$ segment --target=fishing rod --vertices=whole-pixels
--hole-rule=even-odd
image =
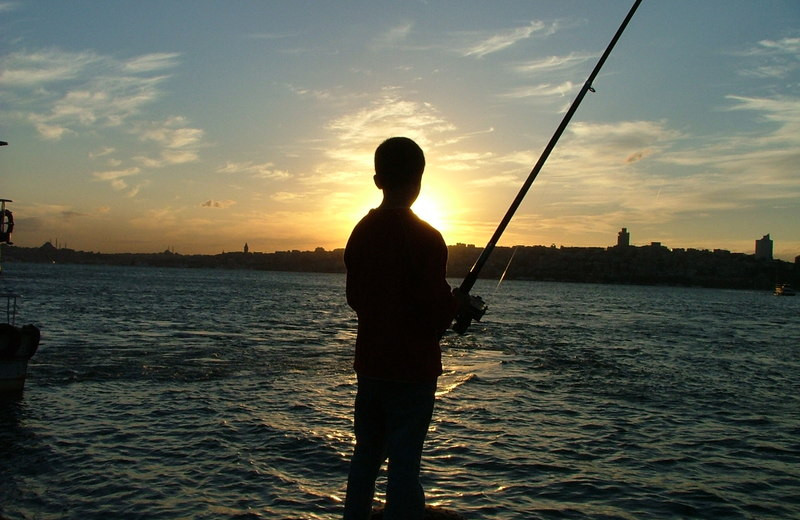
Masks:
[[[642,0],[636,0],[573,102],[516,196],[485,248],[462,282],[457,291],[464,298],[468,298],[468,303],[456,318],[452,328],[459,334],[464,334],[473,319],[479,321],[488,308],[480,297],[468,295],[475,283],[481,270],[487,261],[504,231],[557,143],[586,94],[595,91],[592,85],[596,77],[639,6]]]

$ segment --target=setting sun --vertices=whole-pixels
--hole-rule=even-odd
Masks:
[[[416,215],[436,228],[443,234],[449,229],[446,208],[442,203],[442,198],[438,197],[429,190],[424,190],[412,206],[412,209]]]
[[[36,248],[52,239],[78,250],[113,253],[175,251],[185,254],[217,254],[244,248],[261,252],[342,248],[354,225],[382,200],[373,182],[375,149],[386,137],[407,136],[422,146],[426,159],[421,197],[412,210],[439,230],[448,244],[486,243],[528,173],[627,9],[613,0],[562,2],[475,2],[449,10],[442,2],[373,2],[321,3],[309,14],[298,2],[174,3],[142,12],[134,2],[94,2],[91,21],[75,15],[71,3],[0,0],[5,44],[0,53],[0,139],[11,144],[0,151],[1,196],[13,200],[17,223],[15,245]],[[597,81],[599,96],[587,96],[500,243],[597,247],[612,243],[621,226],[634,230],[633,242],[659,241],[669,247],[753,251],[753,241],[767,233],[776,238],[774,256],[791,261],[800,253],[798,187],[787,166],[800,145],[798,113],[797,2],[716,2],[693,2],[693,10],[672,8],[672,2],[652,2],[619,42]],[[669,76],[670,90],[653,104],[651,79]],[[149,34],[143,45],[131,45],[128,34]],[[696,29],[694,20],[709,20],[712,26]],[[226,42],[207,51],[204,41]],[[748,35],[737,29],[746,19]],[[658,24],[666,16],[676,24]]]

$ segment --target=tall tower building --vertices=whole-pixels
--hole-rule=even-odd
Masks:
[[[628,247],[630,244],[630,234],[627,230],[627,228],[622,228],[618,234],[617,247]]]
[[[755,257],[758,259],[762,259],[773,260],[773,242],[770,238],[770,234],[766,234],[760,239],[755,241]]]

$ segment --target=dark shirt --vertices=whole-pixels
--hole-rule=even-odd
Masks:
[[[431,381],[442,373],[439,337],[449,326],[455,314],[456,304],[446,280],[447,249],[441,234],[434,228],[420,219],[409,209],[394,209],[378,208],[370,211],[354,228],[345,250],[345,262],[347,269],[347,301],[358,315],[358,329],[354,368],[359,375],[377,378],[402,381]]]

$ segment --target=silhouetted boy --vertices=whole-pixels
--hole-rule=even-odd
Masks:
[[[415,141],[397,136],[383,142],[375,152],[375,184],[383,193],[383,201],[357,224],[350,237],[345,252],[347,272],[347,301],[359,316],[354,367],[358,377],[358,390],[355,403],[354,426],[356,441],[349,474],[344,519],[364,520],[370,517],[376,477],[383,462],[388,458],[388,478],[384,519],[389,520],[415,520],[423,518],[425,500],[419,477],[422,448],[432,416],[437,378],[442,372],[439,338],[448,327],[456,313],[456,301],[446,280],[447,247],[440,233],[413,213],[410,208],[419,194],[425,163],[424,154]]]

